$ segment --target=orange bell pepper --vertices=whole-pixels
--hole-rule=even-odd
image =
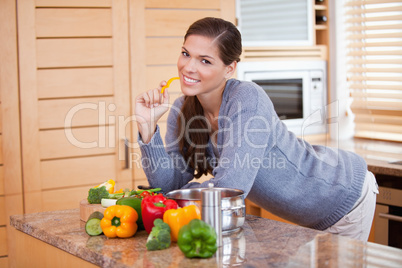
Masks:
[[[163,216],[163,221],[168,224],[171,230],[171,240],[177,243],[179,231],[180,230],[182,226],[187,225],[191,220],[196,219],[201,219],[201,213],[199,209],[196,205],[190,205],[185,207],[176,209],[170,209],[165,212]]]
[[[125,238],[133,236],[136,232],[138,227],[136,223],[137,219],[138,219],[138,215],[135,209],[129,206],[123,205],[114,205],[109,207],[105,210],[103,219],[102,219],[100,224],[103,232],[107,237],[111,238],[118,237]]]

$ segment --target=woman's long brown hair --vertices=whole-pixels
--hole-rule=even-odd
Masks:
[[[204,110],[196,96],[186,96],[183,105],[181,109],[182,115],[178,117],[178,133],[184,133],[179,141],[179,149],[184,158],[191,168],[195,170],[194,178],[199,178],[203,175],[212,174],[213,168],[207,160],[207,154],[206,152],[209,139],[209,133],[205,131],[188,131],[191,129],[208,129],[208,122],[204,115]],[[242,50],[240,31],[231,23],[222,19],[217,18],[207,17],[193,23],[189,28],[184,38],[184,42],[191,35],[199,35],[215,39],[219,52],[220,58],[225,65],[229,65],[235,61],[239,63]]]

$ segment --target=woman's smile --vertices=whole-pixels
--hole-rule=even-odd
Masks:
[[[188,84],[194,84],[202,81],[195,79],[194,79],[184,75],[183,76],[184,83],[185,82]]]

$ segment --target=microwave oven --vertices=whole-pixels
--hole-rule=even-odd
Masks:
[[[275,111],[280,119],[284,122],[288,129],[299,136],[326,133],[327,129],[326,107],[327,103],[327,90],[326,61],[317,60],[313,61],[289,61],[239,62],[237,70],[237,76],[239,80],[251,81],[262,87],[273,103]]]

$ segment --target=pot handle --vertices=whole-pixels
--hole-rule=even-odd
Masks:
[[[241,209],[245,208],[244,204],[243,206],[234,207],[228,208],[222,208],[222,211],[232,210]]]

